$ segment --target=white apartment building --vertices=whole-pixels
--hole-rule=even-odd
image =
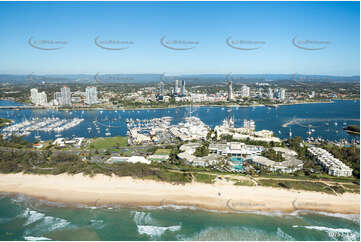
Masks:
[[[333,156],[332,154],[325,150],[321,148],[317,147],[310,147],[306,150],[311,154],[311,156],[315,157],[317,161],[329,175],[336,176],[352,176],[352,169],[346,165],[341,161]]]
[[[47,104],[47,96],[45,92],[37,92],[39,91],[35,88],[32,88],[30,91],[31,95],[30,98],[32,103],[36,105],[37,106],[43,106]]]
[[[273,99],[274,95],[272,88],[268,88],[268,98]]]
[[[283,88],[282,87],[279,91],[279,99],[281,100],[285,100],[286,98],[286,90]]]
[[[242,97],[247,97],[247,99],[250,95],[250,88],[248,86],[244,85],[243,85],[241,89],[241,97],[244,98]]]
[[[87,87],[85,92],[86,96],[86,98],[85,103],[89,105],[96,104],[98,103],[97,90],[97,88],[95,87]]]
[[[61,89],[61,100],[60,105],[66,105],[70,106],[72,105],[71,96],[70,88],[69,88],[65,86],[62,88]]]

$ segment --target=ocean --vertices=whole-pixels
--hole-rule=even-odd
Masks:
[[[119,240],[238,240],[305,240],[309,241],[322,240],[360,240],[360,215],[350,215],[319,213],[315,213],[304,211],[297,211],[290,214],[285,214],[278,212],[269,213],[263,212],[231,214],[200,210],[190,207],[169,206],[157,207],[130,207],[126,208],[116,207],[90,207],[78,204],[68,205],[40,200],[21,195],[0,194],[0,240]]]
[[[0,109],[0,117],[12,119],[17,123],[22,122],[26,119],[37,118],[58,117],[62,119],[81,118],[85,120],[77,126],[73,128],[66,130],[61,133],[62,137],[70,138],[75,136],[88,138],[99,137],[105,137],[106,130],[108,127],[112,136],[125,136],[127,131],[125,119],[149,119],[167,116],[172,117],[173,124],[183,121],[184,117],[188,117],[190,114],[198,117],[206,124],[213,128],[217,125],[221,124],[224,119],[230,117],[234,118],[236,127],[242,127],[244,119],[251,119],[255,121],[256,126],[256,130],[268,129],[273,131],[275,135],[281,138],[288,138],[291,130],[293,136],[299,136],[304,138],[311,137],[320,137],[332,141],[341,139],[354,140],[360,140],[359,136],[355,135],[351,135],[344,131],[343,127],[353,124],[359,125],[360,113],[360,101],[344,100],[334,100],[334,103],[323,103],[290,105],[280,106],[277,108],[272,108],[263,106],[249,107],[220,107],[218,106],[184,107],[161,109],[125,110],[75,110],[71,111],[42,109],[34,110],[20,110]],[[34,136],[39,135],[42,140],[55,139],[56,132],[33,132],[28,136],[23,137],[30,141],[34,141]],[[0,106],[19,104],[7,101],[0,101]],[[93,122],[94,120],[98,121],[100,129],[98,133]],[[315,131],[310,135],[306,133],[311,129]]]

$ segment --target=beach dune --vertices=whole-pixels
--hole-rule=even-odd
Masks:
[[[226,183],[218,182],[214,184],[193,183],[182,185],[178,185],[150,180],[142,180],[129,177],[122,177],[99,175],[91,177],[80,174],[74,175],[34,175],[18,173],[16,174],[0,174],[0,192],[17,193],[51,201],[67,203],[80,203],[92,206],[111,205],[115,204],[126,206],[158,206],[173,205],[190,206],[205,209],[231,212],[252,211],[272,211],[291,212],[297,210],[311,210],[334,213],[355,214],[360,214],[360,194],[346,193],[338,196],[324,193],[290,190],[267,187],[237,186]]]

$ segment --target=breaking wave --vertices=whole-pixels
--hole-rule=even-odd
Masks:
[[[24,239],[28,241],[46,241],[51,240],[51,239],[44,237],[37,237],[29,236],[25,236]]]
[[[180,225],[165,227],[154,226],[148,225],[138,225],[137,227],[138,229],[138,233],[141,234],[146,234],[150,236],[152,238],[159,238],[164,232],[169,231],[175,232],[181,229],[181,227]]]
[[[308,229],[322,231],[327,233],[327,234],[331,239],[338,240],[354,241],[357,240],[358,235],[357,234],[352,232],[352,230],[345,228],[332,228],[321,226],[303,226],[293,225],[292,227],[296,228],[300,227]]]

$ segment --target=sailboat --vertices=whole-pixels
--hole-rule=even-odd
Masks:
[[[110,121],[109,123],[109,127],[107,128],[106,129],[107,132],[105,134],[106,136],[110,136],[111,134],[109,131],[110,125]]]
[[[312,133],[312,131],[310,129],[309,127],[309,129],[306,133],[309,135],[313,134]]]
[[[37,129],[36,134],[34,137],[36,139],[40,139],[40,138],[38,130]]]

